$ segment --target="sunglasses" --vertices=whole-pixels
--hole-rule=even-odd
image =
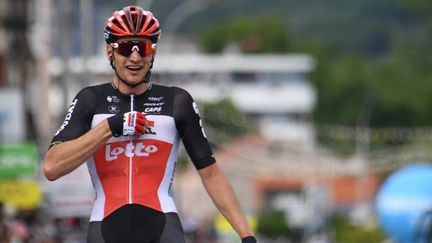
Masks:
[[[114,43],[111,43],[111,45],[119,54],[123,56],[128,57],[136,50],[142,58],[150,55],[152,54],[153,44],[150,40],[132,40],[130,41],[126,41]]]

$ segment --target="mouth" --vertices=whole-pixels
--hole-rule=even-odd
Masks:
[[[129,65],[125,67],[127,68],[125,69],[127,69],[132,72],[134,73],[139,72],[142,68],[143,70],[143,66],[139,65]]]

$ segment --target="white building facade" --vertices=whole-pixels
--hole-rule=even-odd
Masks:
[[[278,140],[292,142],[299,142],[309,147],[313,145],[314,135],[310,117],[316,103],[316,92],[308,78],[309,73],[314,69],[314,59],[308,55],[253,55],[231,54],[214,55],[186,54],[167,55],[162,54],[156,58],[154,66],[154,76],[161,82],[182,87],[189,91],[195,99],[209,102],[227,98],[233,101],[238,108],[254,119],[263,135],[271,140]]]

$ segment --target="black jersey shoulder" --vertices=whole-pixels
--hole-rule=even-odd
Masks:
[[[144,113],[151,115],[164,115],[175,116],[176,111],[178,110],[178,106],[182,106],[186,102],[192,103],[193,99],[187,91],[181,88],[174,86],[168,86],[156,84],[152,84],[149,90],[139,97],[144,108]]]
[[[50,146],[57,143],[74,139],[82,135],[90,129],[93,116],[97,107],[97,98],[98,100],[97,89],[93,86],[89,86],[80,90],[74,98],[71,103],[67,111],[67,113],[63,122],[60,126],[56,133],[55,133]]]
[[[169,86],[159,85],[153,84],[151,88],[147,94],[146,100],[144,103],[145,108],[144,112],[147,114],[163,114],[172,116],[175,118],[177,113],[181,110],[186,106],[192,105],[193,99],[191,95],[185,90],[179,87],[173,86]]]

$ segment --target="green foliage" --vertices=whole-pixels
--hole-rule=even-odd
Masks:
[[[372,88],[377,95],[377,103],[373,110],[372,119],[371,123],[376,127],[393,126],[426,126],[432,124],[432,114],[428,111],[432,104],[432,99],[429,92],[432,88],[432,71],[430,68],[432,65],[432,59],[429,57],[431,53],[426,46],[419,43],[415,46],[408,46],[404,48],[395,49],[391,56],[386,63],[381,64],[376,71],[375,78],[376,82],[374,82]]]
[[[284,236],[288,237],[292,236],[292,232],[287,223],[283,211],[277,210],[269,209],[262,211],[258,218],[258,223],[257,232],[268,237],[272,238],[276,238],[280,236]]]
[[[359,112],[362,108],[364,101],[369,95],[368,85],[372,76],[369,65],[364,59],[355,57],[346,57],[326,66],[326,71],[318,70],[321,74],[315,74],[316,80],[316,85],[319,90],[317,104],[314,116],[317,123],[333,123],[340,124],[355,125],[358,117]]]
[[[214,53],[221,52],[225,46],[228,42],[228,39],[224,37],[225,30],[224,26],[220,25],[221,26],[216,26],[210,31],[205,32],[202,36],[200,41],[201,45],[205,52],[212,53]]]
[[[293,41],[300,43],[311,40],[322,43],[331,43],[338,47],[339,52],[354,54],[365,54],[373,56],[380,56],[389,53],[392,43],[405,39],[418,38],[418,32],[419,26],[416,15],[401,2],[410,0],[383,0],[379,1],[369,0],[326,1],[312,0],[299,1],[291,0],[271,0],[267,1],[257,0],[234,0],[230,1],[221,1],[185,22],[183,29],[188,35],[207,32],[211,31],[214,23],[220,23],[227,24],[240,15],[263,22],[263,16],[270,12],[283,21],[285,28],[281,33],[288,31],[289,50],[293,50]]]
[[[201,113],[205,124],[208,129],[205,131],[209,133],[209,140],[215,145],[219,145],[227,142],[234,138],[244,134],[251,129],[252,126],[244,113],[241,112],[234,104],[230,99],[224,99],[214,103],[205,103],[201,104]]]
[[[431,81],[431,76],[426,76],[425,74],[421,74],[422,70],[412,70],[417,68],[413,62],[404,61],[403,64],[391,63],[381,67],[376,73],[377,83],[372,87],[377,94],[377,104],[373,109],[373,113],[371,119],[371,124],[376,127],[393,126],[420,126],[432,124],[432,115],[427,111],[432,103],[429,92],[432,88]]]
[[[432,10],[432,2],[428,0],[402,0],[402,1],[405,5],[409,7],[415,11],[422,13],[426,15],[430,15],[430,13]]]
[[[331,123],[349,125],[366,125],[374,127],[401,126],[424,126],[432,124],[432,113],[427,111],[432,104],[430,93],[432,89],[432,61],[429,44],[412,43],[404,47],[395,48],[387,58],[379,60],[361,57],[342,56],[338,58],[323,58],[319,59],[317,68],[311,78],[315,83],[318,90],[318,100],[314,115],[315,121],[320,124],[327,124]],[[359,122],[360,116],[366,110],[369,115],[368,121]]]
[[[252,53],[275,52],[302,52],[312,54],[317,60],[317,66],[310,79],[314,82],[318,95],[313,117],[317,124],[336,124],[356,126],[388,127],[393,126],[427,126],[432,124],[432,113],[428,111],[432,105],[432,68],[432,15],[428,14],[432,8],[430,1],[422,0],[344,1],[338,1],[333,3],[311,0],[304,2],[290,1],[273,1],[276,7],[271,14],[262,15],[270,11],[260,1],[250,0],[248,5],[240,12],[241,16],[226,18],[246,1],[239,0],[217,6],[208,12],[218,11],[228,14],[213,25],[207,26],[200,40],[204,50],[211,53],[219,52],[230,43],[237,43],[244,52]],[[223,5],[223,11],[217,9]]]
[[[351,35],[343,34],[344,41],[340,42],[334,39],[321,38],[317,40],[300,38],[297,31],[295,35],[287,32],[286,22],[276,10],[273,15],[253,15],[253,18],[246,15],[225,20],[207,29],[201,39],[204,50],[212,53],[219,52],[230,43],[238,43],[244,52],[307,52],[317,57],[317,67],[310,77],[317,89],[318,98],[313,116],[317,124],[365,125],[374,127],[397,126],[416,126],[432,124],[432,113],[428,112],[428,107],[432,106],[432,99],[428,91],[432,89],[432,57],[431,37],[426,40],[422,23],[412,10],[428,4],[422,0],[412,4],[409,9],[401,2],[393,2],[385,0],[384,3],[358,2],[345,2],[336,8],[347,12],[338,20],[344,20],[352,32],[354,28],[358,32]],[[348,49],[343,47],[351,43],[351,39],[364,31],[363,24],[369,23],[372,19],[378,19],[385,24],[370,30],[366,37],[359,38],[360,42]],[[394,31],[406,25],[418,25],[408,39]],[[324,11],[331,11],[320,9],[313,20],[331,18]],[[352,16],[361,16],[363,22],[355,23],[351,21]],[[317,35],[322,32],[331,33],[330,29],[316,28]],[[293,3],[290,3],[292,8],[300,7]],[[367,37],[368,44],[361,40]]]
[[[219,146],[230,141],[235,138],[242,135],[251,130],[252,126],[245,114],[240,111],[233,103],[230,99],[224,99],[217,102],[209,103],[200,102],[200,113],[204,123],[205,128],[205,132],[209,141],[212,146]],[[181,169],[186,168],[189,164],[190,159],[185,150],[184,147],[181,147],[177,162],[178,168]]]
[[[353,243],[376,242],[383,242],[386,238],[382,231],[378,227],[372,228],[365,228],[358,226],[353,225],[349,223],[346,219],[337,217],[333,219],[332,225],[333,225],[335,232],[336,242],[347,243]]]
[[[270,15],[249,17],[242,16],[227,20],[208,28],[208,30],[203,33],[200,39],[204,51],[211,53],[221,52],[226,45],[232,43],[238,44],[243,52],[250,53],[277,52],[287,52],[290,47],[289,39],[284,20],[278,15]]]

